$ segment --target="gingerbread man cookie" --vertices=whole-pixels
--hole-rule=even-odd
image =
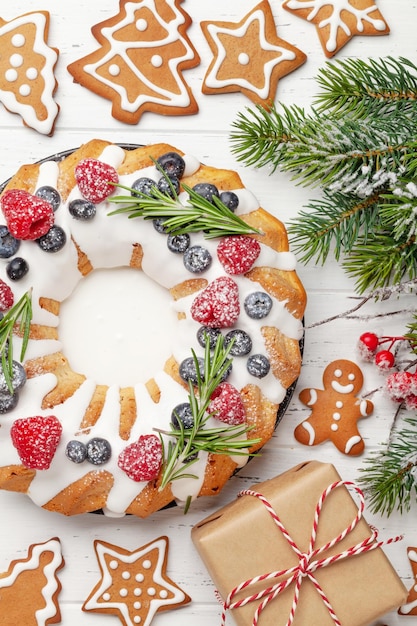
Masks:
[[[407,550],[407,554],[410,561],[411,566],[414,579],[413,584],[409,591],[406,603],[399,608],[398,613],[401,615],[417,615],[417,547],[409,547]]]
[[[329,364],[323,372],[323,383],[324,389],[307,388],[302,390],[299,396],[302,403],[313,408],[310,416],[296,427],[294,433],[296,440],[305,445],[316,445],[328,440],[331,440],[338,450],[347,455],[360,455],[364,449],[364,442],[357,428],[357,420],[370,415],[373,410],[373,402],[356,397],[363,385],[363,375],[359,367],[354,363],[348,360],[340,359]]]

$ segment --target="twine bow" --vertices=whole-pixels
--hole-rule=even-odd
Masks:
[[[291,585],[295,584],[292,605],[286,626],[292,626],[299,599],[301,585],[304,578],[308,578],[313,584],[321,598],[336,626],[342,625],[324,591],[314,574],[315,571],[347,558],[364,553],[401,540],[403,536],[398,536],[382,541],[378,541],[378,530],[371,527],[371,536],[357,544],[337,554],[321,559],[317,557],[343,540],[357,525],[361,519],[365,506],[365,501],[363,493],[353,482],[343,481],[337,481],[324,490],[316,505],[308,552],[302,552],[285,528],[269,501],[260,493],[250,490],[242,490],[238,496],[252,496],[258,498],[264,505],[290,546],[298,557],[298,564],[290,568],[270,572],[244,581],[234,588],[223,603],[223,609],[221,619],[221,626],[225,626],[227,610],[241,607],[249,603],[261,600],[255,611],[252,626],[257,626],[261,614],[265,607],[281,593]],[[359,505],[357,514],[350,524],[336,537],[320,547],[315,547],[320,516],[324,502],[329,495],[340,486],[351,487],[357,494],[359,498]],[[286,578],[260,591],[234,601],[235,596],[242,591],[260,582],[276,579],[286,577]]]

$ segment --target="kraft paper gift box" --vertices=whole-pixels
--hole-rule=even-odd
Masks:
[[[244,495],[197,524],[192,531],[192,539],[209,572],[217,590],[224,601],[232,590],[245,581],[272,572],[295,567],[299,559],[263,503],[256,497]],[[378,548],[333,563],[313,572],[342,626],[364,626],[404,603],[407,591],[382,549]],[[312,461],[300,465],[271,480],[255,485],[251,489],[262,494],[269,502],[298,548],[303,552],[308,551],[316,507],[321,495],[330,485],[341,480],[335,468],[329,464]],[[358,513],[358,503],[344,484],[333,490],[325,499],[318,523],[316,548],[323,546],[336,537],[349,526]],[[331,626],[336,623],[314,585],[309,578],[303,577],[292,624],[296,626]],[[259,626],[286,626],[293,603],[295,582],[268,603],[259,617]],[[363,516],[352,532],[345,536],[341,542],[319,555],[318,559],[341,553],[370,537],[372,532]],[[226,622],[235,622],[240,626],[251,626],[260,600],[229,610]],[[241,599],[275,584],[277,580],[267,580],[247,588],[239,593],[233,600]],[[381,536],[378,540],[389,539]]]

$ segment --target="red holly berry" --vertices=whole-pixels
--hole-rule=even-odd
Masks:
[[[410,372],[406,371],[397,371],[399,372],[394,372],[387,377],[385,382],[386,388],[391,399],[398,402],[402,402],[412,391],[413,376]]]
[[[54,416],[35,416],[16,420],[13,424],[10,431],[12,442],[18,452],[20,458],[23,465],[30,469],[45,470],[49,468],[54,456],[60,440],[62,432],[62,426],[58,419]]]
[[[261,249],[259,242],[255,239],[248,236],[237,235],[223,237],[217,247],[217,255],[226,272],[232,275],[243,274],[250,270],[260,253]]]
[[[8,285],[4,281],[0,279],[0,311],[2,312],[6,311],[12,307],[14,302],[14,295],[12,291]]]
[[[144,481],[149,481],[157,478],[162,464],[162,447],[160,439],[155,435],[143,435],[139,437],[138,441],[127,446],[120,454],[118,460],[118,466],[126,473],[128,477],[137,482]]]
[[[105,200],[114,190],[114,185],[110,183],[118,184],[119,178],[117,172],[112,166],[96,159],[88,158],[79,162],[75,169],[75,177],[80,191],[84,198],[92,203],[97,204]]]
[[[52,205],[44,199],[32,195],[25,190],[15,189],[10,189],[4,193],[1,199],[1,206],[6,222],[7,227],[11,235],[17,239],[24,240],[34,240],[40,238],[48,232],[54,223],[54,213]]]
[[[246,413],[244,405],[239,392],[234,386],[229,383],[225,382],[219,385],[214,391],[211,396],[210,402],[207,410],[210,414],[214,413],[214,417],[219,420],[230,425],[236,425],[244,423],[246,418]]]
[[[191,315],[194,320],[205,326],[216,328],[222,328],[231,327],[237,320],[240,314],[240,310],[238,286],[231,278],[224,276],[216,279],[205,288],[195,299],[191,307]]]
[[[375,354],[375,363],[379,369],[385,371],[390,369],[394,366],[395,362],[395,358],[392,352],[388,350],[381,350]]]
[[[363,347],[370,351],[374,354],[379,344],[379,340],[377,334],[370,332],[365,332],[360,336],[359,341],[359,348]]]

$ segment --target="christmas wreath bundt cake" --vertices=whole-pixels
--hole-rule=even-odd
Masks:
[[[197,496],[217,494],[233,472],[270,439],[275,428],[278,408],[298,375],[301,363],[299,344],[306,298],[282,222],[262,209],[235,172],[209,167],[165,143],[135,148],[93,140],[59,159],[22,166],[3,188],[0,199],[3,224],[0,228],[0,348],[2,355],[0,378],[0,488],[27,494],[39,507],[69,515],[101,510],[108,515],[133,514],[143,518],[174,501],[188,503]],[[153,289],[168,290],[176,325],[171,344],[158,347],[166,352],[165,365],[130,386],[107,384],[72,367],[61,338],[60,310],[87,275],[105,268],[129,267],[149,277]],[[137,345],[137,359],[144,359],[140,336],[148,330],[139,328],[128,337]],[[153,306],[146,293],[131,293],[128,298],[141,300],[141,306]],[[118,330],[123,327],[123,311],[119,311]],[[155,310],[155,324],[162,312]]]

